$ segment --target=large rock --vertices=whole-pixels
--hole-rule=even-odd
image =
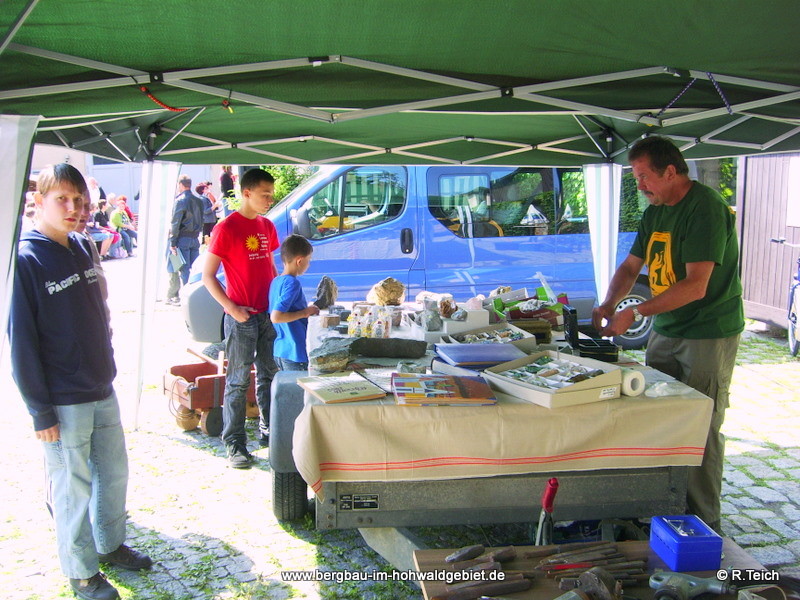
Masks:
[[[332,337],[324,340],[320,346],[309,353],[309,363],[310,369],[322,372],[332,372],[346,370],[348,363],[358,355],[369,357],[406,358],[419,358],[425,355],[427,343],[423,341],[403,338],[350,338]]]
[[[389,277],[373,285],[367,296],[367,301],[380,306],[394,306],[402,304],[405,299],[405,287],[403,283],[391,277]]]
[[[314,303],[320,310],[324,310],[335,304],[338,296],[338,287],[334,280],[326,275],[321,278],[321,279],[318,285],[316,295],[316,299]]]

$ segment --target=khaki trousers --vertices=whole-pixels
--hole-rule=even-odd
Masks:
[[[676,378],[713,399],[714,403],[709,432],[701,467],[690,467],[687,500],[688,513],[697,515],[718,533],[720,529],[720,502],[725,439],[720,431],[729,402],[729,391],[740,335],[735,335],[727,338],[701,339],[672,338],[653,332],[649,339],[646,352],[646,364]]]

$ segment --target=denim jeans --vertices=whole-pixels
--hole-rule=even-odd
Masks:
[[[126,530],[126,498],[128,475],[128,465],[124,437],[116,394],[112,393],[110,397],[102,401],[75,405],[54,407],[59,419],[60,440],[52,443],[43,443],[55,523],[59,557],[62,570],[69,579],[87,579],[99,571],[98,555],[112,552],[124,542]]]
[[[250,373],[253,363],[256,368],[256,398],[260,413],[259,429],[263,435],[269,432],[270,389],[273,377],[277,371],[273,356],[273,342],[276,336],[274,328],[269,318],[269,313],[265,312],[251,315],[246,322],[240,323],[226,313],[224,317],[224,329],[226,341],[226,357],[228,361],[223,406],[223,425],[222,439],[227,448],[235,444],[246,444],[247,438],[245,430],[246,395],[250,384]]]
[[[124,229],[120,229],[119,231],[121,238],[121,242],[124,248],[128,255],[132,255],[133,251],[132,238],[136,237],[134,232]]]
[[[188,281],[192,264],[199,256],[199,242],[197,236],[193,237],[178,237],[177,248],[181,251],[185,261],[185,264],[181,267],[180,272],[181,279],[183,284],[186,285]]]
[[[286,358],[280,357],[275,357],[275,361],[279,369],[283,371],[304,371],[308,370],[308,362],[297,362]]]

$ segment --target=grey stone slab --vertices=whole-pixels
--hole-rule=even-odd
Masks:
[[[739,507],[744,508],[760,508],[762,505],[753,498],[749,496],[734,496],[727,498],[731,503]]]
[[[776,513],[770,510],[760,508],[756,509],[747,509],[743,511],[748,516],[754,519],[767,519],[776,517]]]
[[[773,533],[762,532],[758,533],[746,533],[733,538],[739,545],[746,546],[752,546],[758,544],[762,544],[779,541],[779,536]]]
[[[238,572],[233,574],[233,577],[238,581],[243,583],[248,582],[254,581],[257,579],[257,575],[253,573],[248,571],[249,572]]]
[[[761,464],[760,460],[750,456],[742,455],[732,455],[725,457],[725,462],[731,465],[736,466],[747,466]]]
[[[783,469],[800,469],[800,461],[793,458],[779,458],[771,461],[772,465],[776,468]]]
[[[789,469],[787,470],[787,474],[793,479],[798,480],[796,479],[800,479],[800,468],[796,468],[798,469]]]
[[[754,497],[763,502],[769,503],[776,502],[785,502],[788,500],[784,494],[772,488],[760,486],[754,486],[748,490]]]
[[[754,481],[743,472],[738,470],[729,471],[724,473],[724,478],[728,483],[737,488],[746,488],[754,485]]]
[[[757,533],[763,531],[763,525],[752,519],[740,514],[741,515],[733,515],[729,517],[730,522],[734,524],[744,533]]]
[[[738,508],[732,503],[725,500],[722,500],[720,504],[721,512],[722,515],[735,515],[739,513]]]
[[[800,532],[791,525],[782,519],[776,518],[764,519],[764,522],[768,527],[777,532],[783,537],[790,539],[796,539],[800,533]]]
[[[795,504],[789,503],[780,505],[780,511],[787,520],[792,521],[796,521],[800,520],[800,508]]]
[[[795,481],[784,479],[783,480],[771,481],[769,483],[769,487],[782,493],[795,502],[800,501],[800,481]]]
[[[786,548],[778,546],[765,546],[761,547],[748,548],[748,553],[759,562],[766,567],[772,567],[791,564],[796,562],[797,558],[793,552]]]
[[[762,464],[746,466],[745,469],[752,477],[759,479],[780,479],[784,478],[784,475],[770,466],[762,463]]]

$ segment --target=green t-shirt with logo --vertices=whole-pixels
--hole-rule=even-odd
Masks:
[[[744,327],[741,281],[738,272],[738,241],[733,211],[713,189],[693,181],[692,186],[684,198],[673,206],[649,206],[643,214],[636,238],[630,252],[647,263],[651,291],[654,297],[686,277],[686,263],[711,261],[715,263],[707,288],[705,297],[668,312],[655,315],[654,330],[665,336],[694,339],[724,338],[740,333]]]

